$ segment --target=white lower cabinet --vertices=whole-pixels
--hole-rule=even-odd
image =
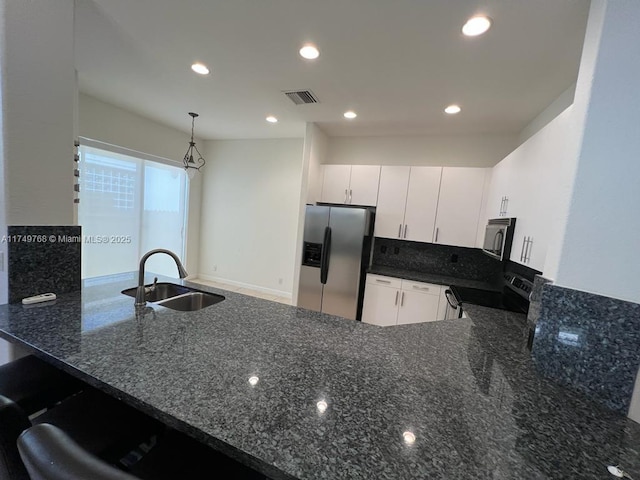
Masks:
[[[417,323],[440,320],[440,310],[441,286],[426,283],[403,280],[397,278],[368,274],[366,283],[362,322],[382,326]]]
[[[400,295],[401,283],[401,279],[368,274],[366,282],[362,319],[363,322],[380,326],[389,326],[397,324],[398,308],[398,304]]]

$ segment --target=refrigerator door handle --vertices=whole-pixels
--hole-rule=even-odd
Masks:
[[[331,243],[331,228],[327,226],[325,228],[323,244],[321,254],[321,265],[320,280],[322,284],[326,284],[327,282],[330,255]]]

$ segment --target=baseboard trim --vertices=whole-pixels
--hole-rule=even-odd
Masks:
[[[292,293],[251,284],[245,283],[205,274],[199,273],[196,277],[189,280],[196,282],[198,278],[204,280],[226,284],[241,288],[245,288],[267,294],[285,298],[291,301],[292,299]]]

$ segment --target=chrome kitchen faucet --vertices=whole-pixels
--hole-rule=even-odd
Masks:
[[[135,306],[140,307],[146,305],[144,280],[145,266],[146,260],[151,256],[158,253],[164,253],[172,257],[176,263],[178,270],[179,276],[181,279],[187,277],[188,274],[177,255],[169,250],[163,249],[155,249],[146,253],[140,260],[139,269],[138,286],[136,291]],[[154,285],[155,287],[155,280]]]

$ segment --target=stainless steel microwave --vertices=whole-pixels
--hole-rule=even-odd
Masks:
[[[483,245],[483,251],[490,256],[499,260],[508,260],[510,255],[516,220],[515,218],[498,218],[496,219],[490,219],[486,227]]]

